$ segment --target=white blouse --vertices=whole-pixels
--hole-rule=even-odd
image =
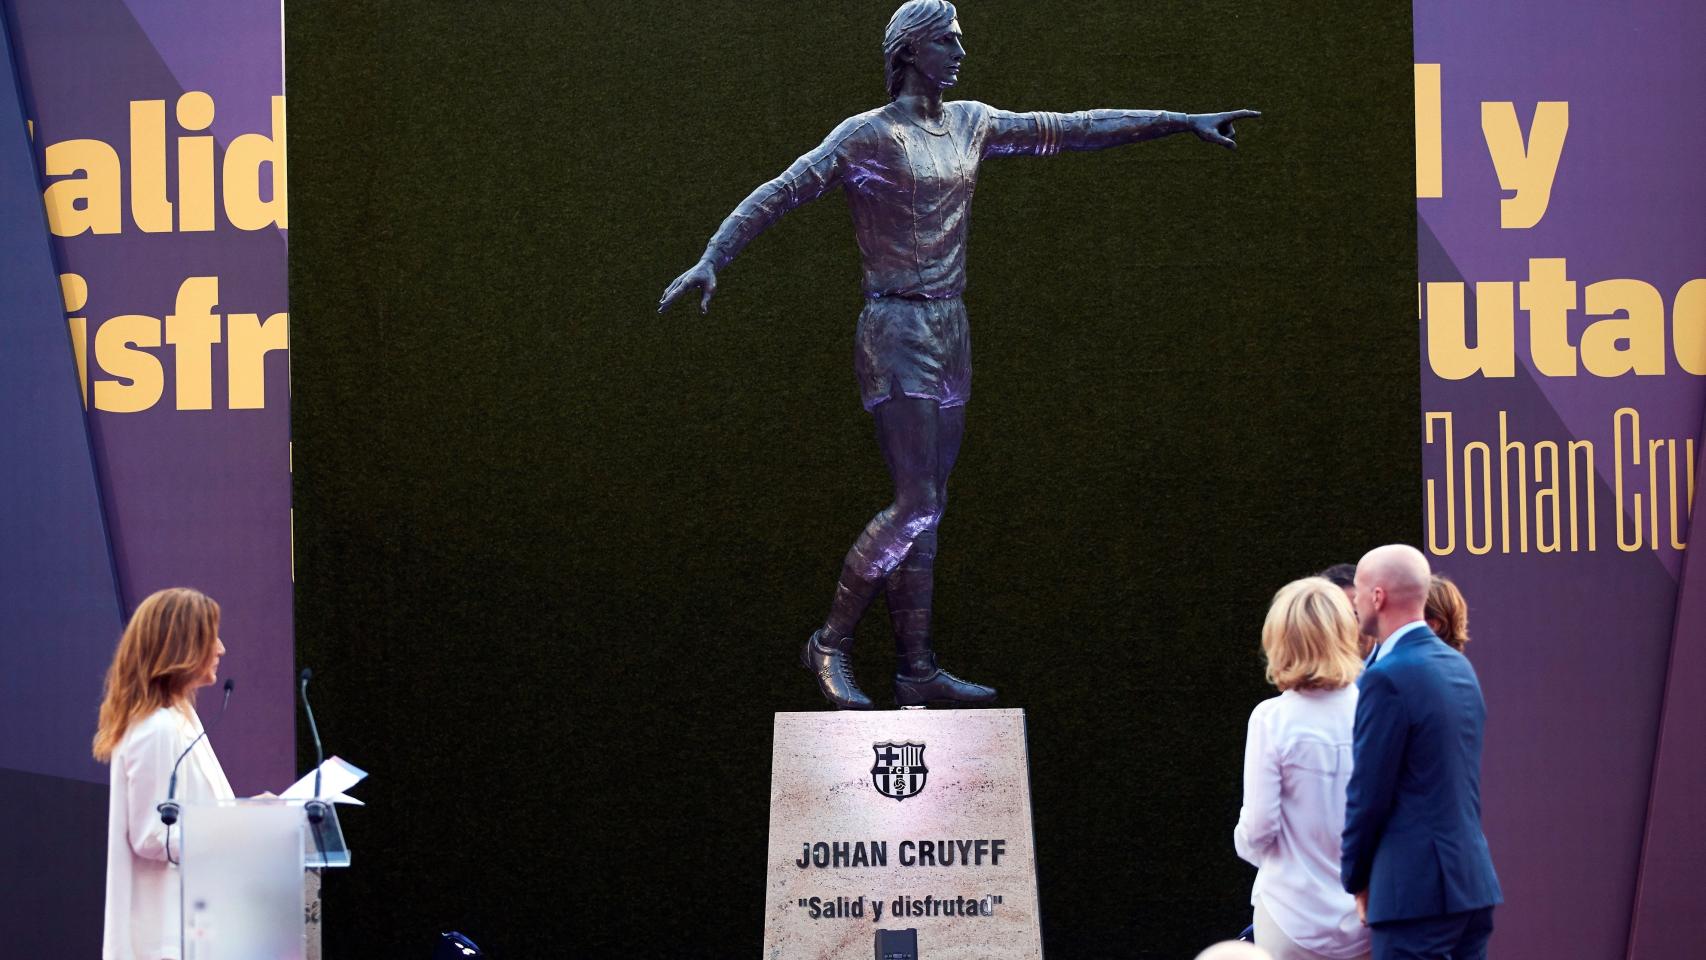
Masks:
[[[1244,771],[1243,804],[1233,838],[1238,855],[1258,867],[1251,900],[1259,896],[1276,925],[1297,945],[1336,960],[1361,956],[1370,950],[1369,933],[1357,917],[1354,899],[1340,884],[1341,837],[1345,818],[1346,788],[1352,772],[1352,749],[1357,690],[1353,685],[1331,691],[1289,690],[1256,706],[1249,720]]]
[[[111,757],[105,923],[102,960],[175,960],[179,959],[180,901],[178,868],[167,860],[167,828],[161,823],[156,806],[165,800],[173,764],[203,728],[193,710],[160,709],[131,726]],[[233,793],[207,738],[203,738],[179,766],[176,798],[186,805],[233,798]],[[171,860],[179,859],[179,826],[170,829]]]

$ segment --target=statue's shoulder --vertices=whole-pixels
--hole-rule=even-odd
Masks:
[[[976,100],[954,100],[945,102],[944,107],[957,115],[966,122],[977,123],[986,119],[992,110],[988,105]]]
[[[825,139],[825,145],[835,149],[843,145],[857,146],[860,142],[881,136],[885,123],[884,108],[876,108],[845,119],[834,128]]]
[[[837,132],[849,137],[879,133],[893,122],[893,115],[886,104],[885,106],[874,108],[848,118],[839,125]]]

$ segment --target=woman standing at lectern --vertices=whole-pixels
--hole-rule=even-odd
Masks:
[[[122,636],[107,675],[93,752],[96,759],[111,764],[105,923],[102,960],[176,960],[180,955],[178,832],[163,823],[157,806],[166,800],[174,764],[187,748],[190,752],[177,767],[175,800],[191,803],[233,798],[233,793],[208,740],[193,706],[194,690],[214,683],[225,647],[219,637],[220,608],[216,602],[194,589],[174,588],[153,593],[138,606]]]

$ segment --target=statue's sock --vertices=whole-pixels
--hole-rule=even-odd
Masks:
[[[933,591],[933,564],[936,547],[935,531],[929,531],[918,538],[903,562],[890,573],[885,583],[885,595],[894,634],[898,674],[914,677],[925,677],[936,669],[931,640],[931,622]]]
[[[823,643],[831,644],[850,639],[859,621],[881,587],[885,578],[880,559],[883,552],[878,544],[893,536],[892,510],[885,510],[872,519],[851,548],[846,556],[824,628]]]

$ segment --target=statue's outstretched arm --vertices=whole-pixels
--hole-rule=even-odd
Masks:
[[[1165,111],[1100,109],[1070,113],[1031,112],[1017,113],[990,108],[984,156],[1027,155],[1047,156],[1063,150],[1093,151],[1190,131],[1205,141],[1236,148],[1234,121],[1261,116],[1256,110],[1242,110],[1209,114],[1189,114]]]
[[[799,158],[780,175],[755,189],[727,217],[709,241],[700,261],[670,284],[659,301],[659,313],[663,312],[688,289],[701,288],[701,313],[706,312],[716,288],[716,275],[753,239],[787,212],[832,190],[842,182],[840,146],[858,127],[855,121],[848,121],[836,129],[815,149]]]

